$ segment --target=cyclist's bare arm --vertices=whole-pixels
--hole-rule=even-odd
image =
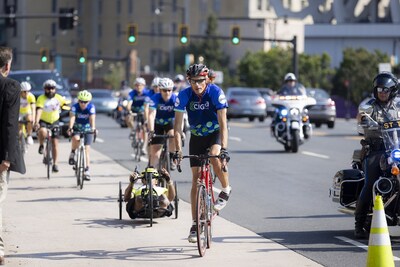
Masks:
[[[97,115],[93,114],[89,116],[89,122],[92,129],[92,130],[96,129],[95,120],[96,116]]]
[[[74,113],[70,112],[70,118],[69,125],[69,129],[72,129],[75,122],[76,117]]]
[[[32,118],[32,123],[35,123],[36,113],[36,105],[35,103],[31,103]]]
[[[43,110],[42,108],[37,108],[36,110],[35,123],[35,127],[34,125],[35,130],[39,129],[39,123]]]
[[[177,111],[175,112],[174,131],[175,147],[177,151],[182,151],[182,145],[181,140],[183,128],[182,126],[183,118],[183,112],[179,112]]]
[[[129,101],[128,102],[127,107],[127,111],[130,112],[131,112],[131,109],[133,101],[131,100]]]
[[[126,202],[130,200],[131,198],[132,191],[133,187],[133,183],[130,183],[125,190],[124,195],[124,201]]]
[[[225,108],[217,111],[218,122],[220,127],[220,131],[221,147],[223,148],[227,148],[228,146],[228,136],[227,117],[227,109]]]
[[[153,132],[154,130],[154,121],[155,123],[156,110],[154,109],[149,109],[148,124],[148,128],[150,132]]]

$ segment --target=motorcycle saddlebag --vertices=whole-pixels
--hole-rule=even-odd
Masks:
[[[343,206],[349,206],[355,204],[362,189],[364,184],[365,177],[363,172],[357,169],[345,169],[337,172],[333,179],[333,185],[329,192],[333,202],[339,202]]]

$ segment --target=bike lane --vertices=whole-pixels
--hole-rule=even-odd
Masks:
[[[123,220],[118,220],[118,182],[123,181],[123,187],[127,186],[130,170],[118,165],[115,161],[93,149],[91,151],[91,170],[92,180],[85,183],[83,190],[77,190],[76,179],[72,169],[67,162],[71,144],[62,140],[60,144],[59,163],[60,172],[47,179],[45,167],[42,163],[42,157],[37,154],[37,144],[30,147],[26,156],[27,174],[23,175],[12,173],[7,197],[3,209],[3,227],[7,266],[188,266],[275,266],[322,266],[279,244],[264,238],[219,216],[214,220],[212,245],[203,258],[199,257],[196,244],[187,243],[190,220],[190,205],[180,199],[178,220],[173,215],[169,218],[157,218],[150,229],[147,219],[131,220],[123,209]]]

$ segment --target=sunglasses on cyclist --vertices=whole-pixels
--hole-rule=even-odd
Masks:
[[[172,92],[172,89],[161,89],[161,92]]]
[[[43,89],[48,90],[54,90],[57,88],[55,87],[46,87]]]
[[[89,102],[87,101],[83,101],[79,100],[79,103],[86,104]]]
[[[378,93],[382,93],[380,92],[386,93],[390,92],[390,88],[384,87],[378,87],[376,88]]]
[[[206,81],[205,77],[204,79],[190,79],[190,83],[193,84],[201,84]]]

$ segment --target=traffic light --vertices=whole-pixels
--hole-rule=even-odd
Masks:
[[[85,64],[87,60],[87,49],[85,48],[80,48],[78,52],[78,62],[81,64]]]
[[[59,11],[59,29],[62,30],[69,30],[74,28],[74,26],[76,26],[78,22],[77,10],[76,10],[73,8],[60,8]]]
[[[129,44],[133,44],[137,41],[138,29],[137,24],[130,24],[128,25],[127,34],[127,40]]]
[[[47,48],[41,48],[40,51],[40,61],[43,63],[47,63],[49,60],[49,49]]]
[[[183,45],[187,45],[189,41],[189,29],[188,25],[184,24],[180,24],[179,27],[179,33],[178,31],[179,42]]]
[[[233,26],[231,32],[231,40],[232,44],[237,45],[240,43],[240,27],[238,26]]]

